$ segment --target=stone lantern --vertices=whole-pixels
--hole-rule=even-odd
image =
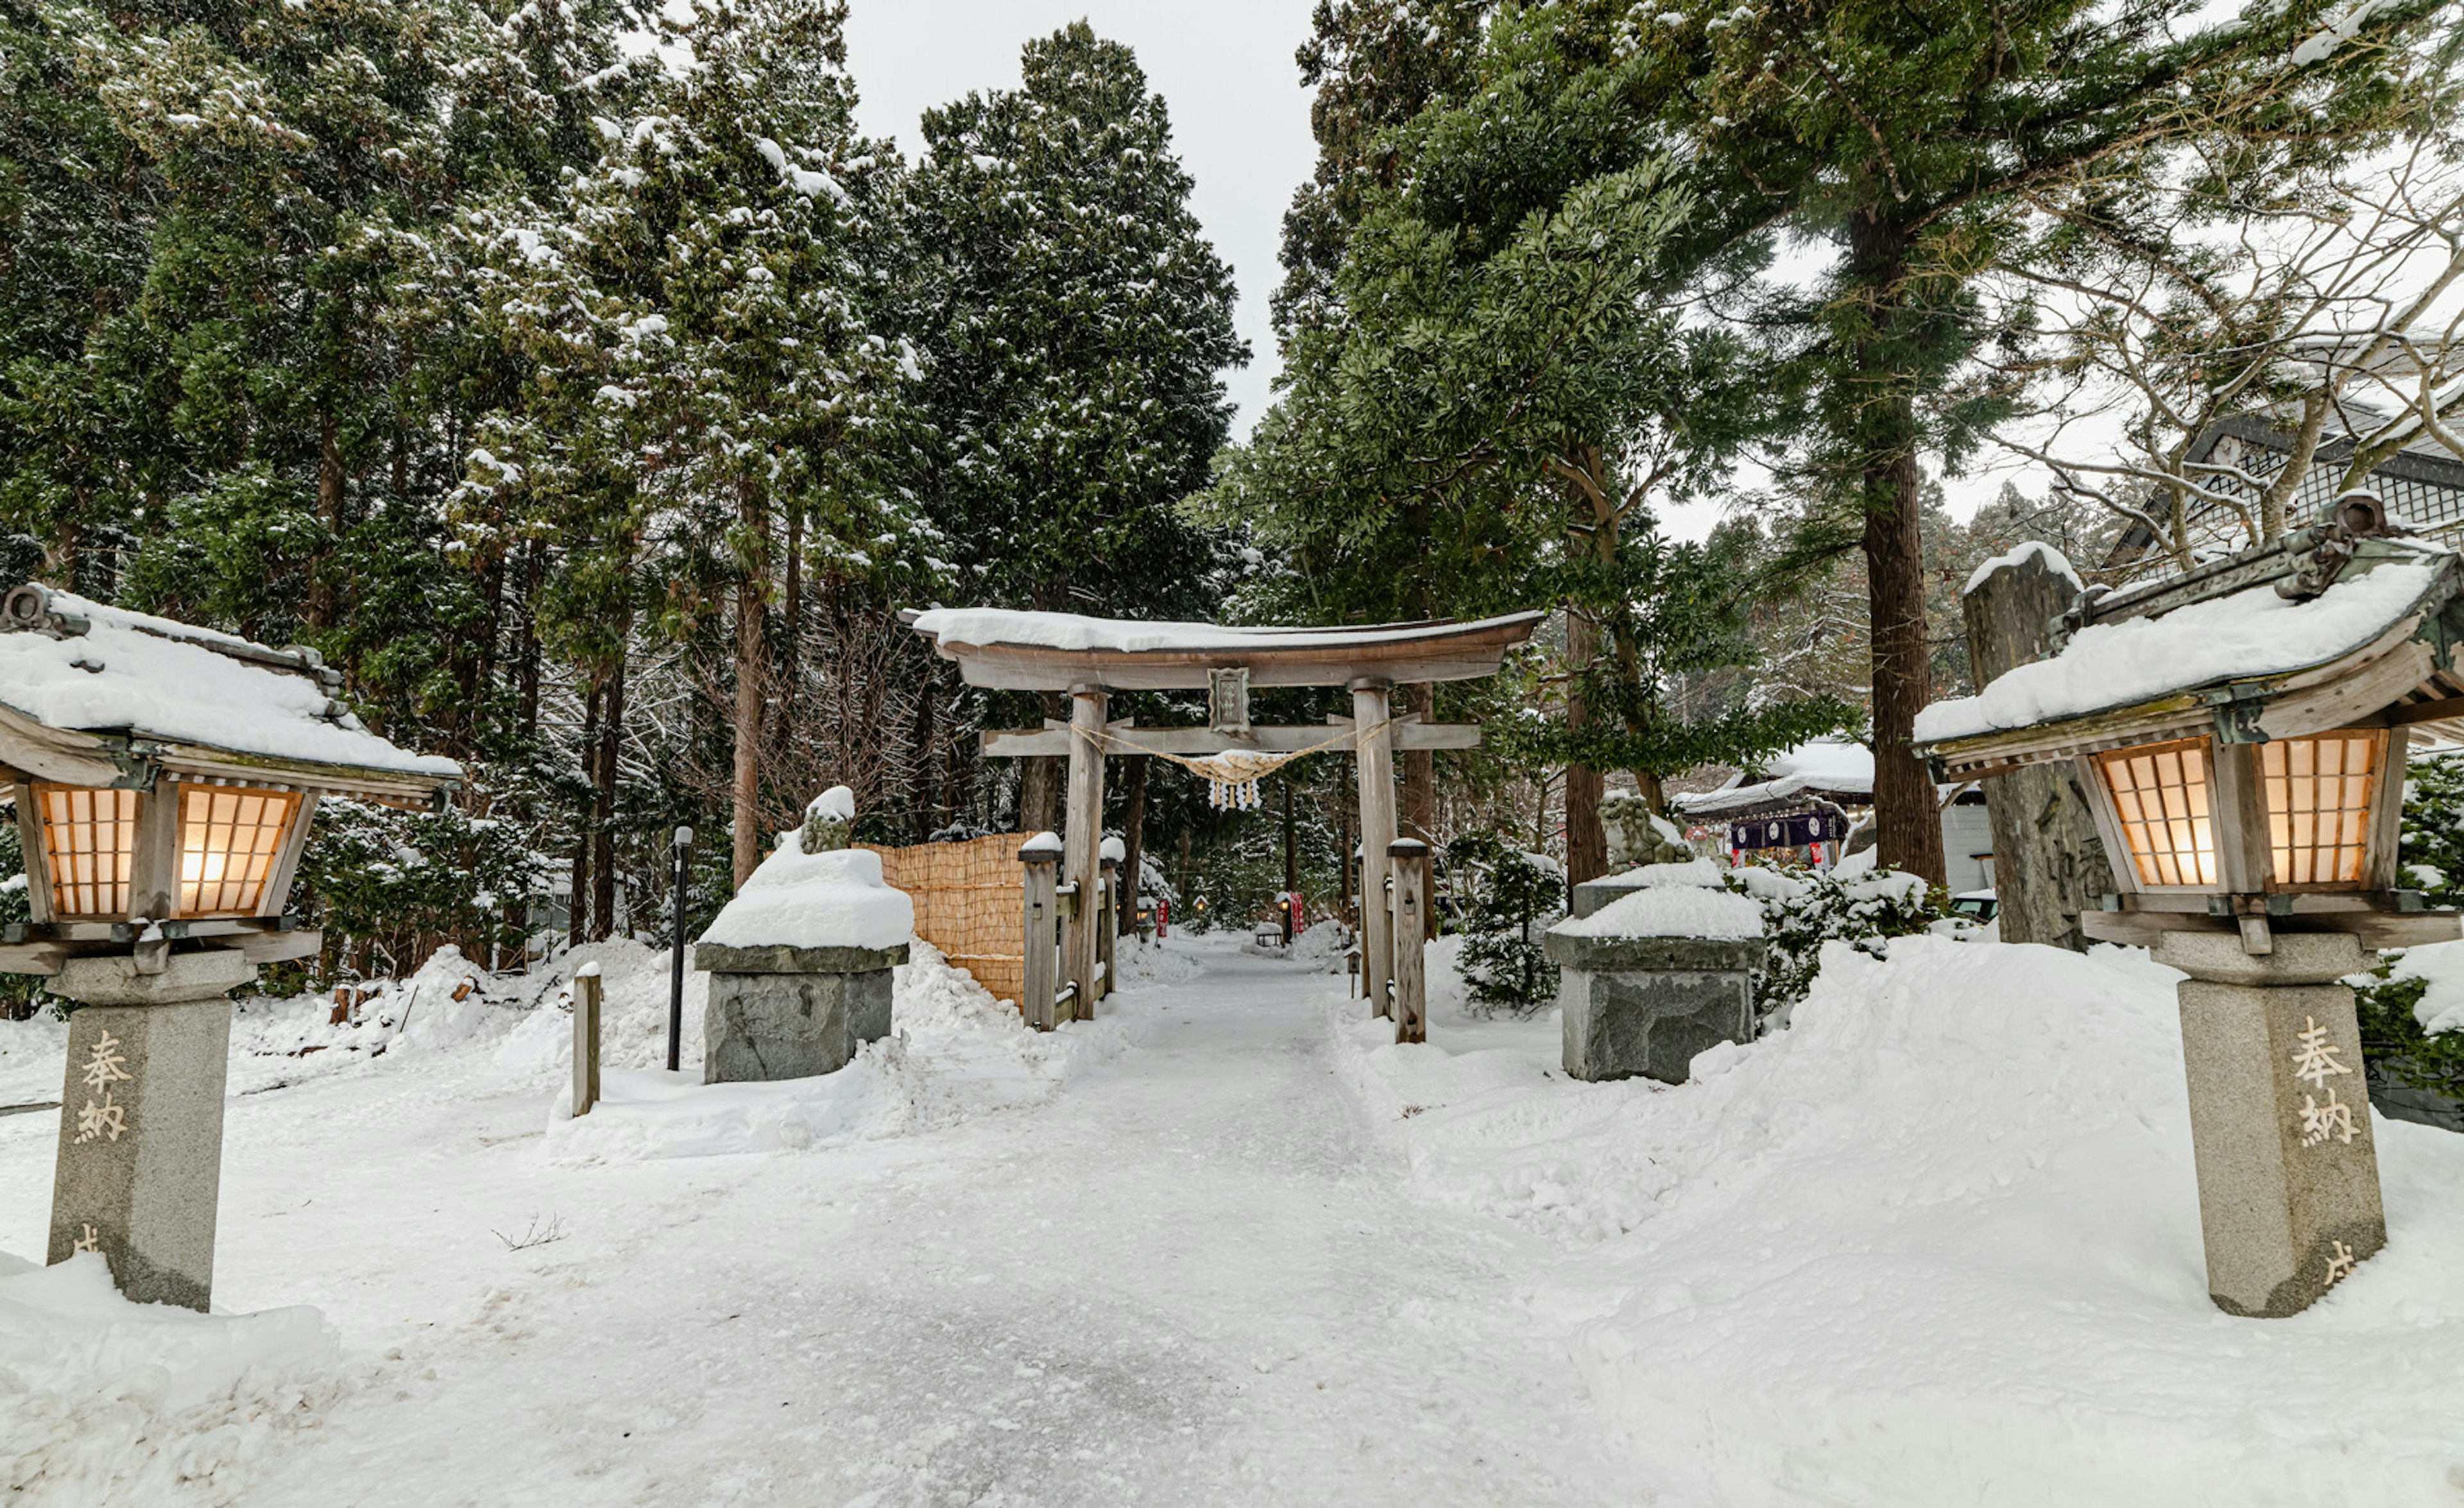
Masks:
[[[2464,634],[2464,560],[2389,528],[2370,495],[2342,498],[2330,521],[2168,580],[2118,592],[2087,591],[2055,626],[2055,653],[1998,676],[1976,696],[1925,708],[1916,731],[1943,780],[1971,780],[2057,759],[2075,761],[2112,866],[2113,894],[2079,922],[2089,938],[2139,944],[2189,976],[2178,988],[2211,1292],[2219,1307],[2245,1316],[2297,1314],[2386,1242],[2352,992],[2339,981],[2373,965],[2375,948],[2453,940],[2464,927],[2401,885],[2397,858],[2406,751],[2416,729],[2464,733],[2464,677],[2452,650]]]
[[[0,776],[12,786],[32,917],[0,939],[0,969],[46,976],[49,991],[80,1004],[72,1017],[49,1252],[54,1262],[84,1250],[101,1253],[127,1297],[206,1308],[209,1303],[231,989],[252,983],[258,964],[317,954],[322,939],[284,909],[318,802],[335,796],[424,809],[440,804],[461,771],[451,761],[412,756],[369,731],[333,697],[341,680],[312,651],[277,649],[25,585],[0,597]]]

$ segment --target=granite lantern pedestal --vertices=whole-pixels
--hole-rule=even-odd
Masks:
[[[172,1303],[203,1311],[210,1306],[227,1061],[232,1008],[227,993],[254,980],[255,966],[234,949],[171,955],[157,973],[141,973],[131,956],[67,959],[48,987],[81,1005],[72,1015],[48,1253],[52,1263],[84,1251],[104,1254],[121,1292],[132,1301]]]
[[[705,1082],[786,1079],[830,1073],[846,1066],[863,1044],[886,1036],[891,1028],[892,968],[909,961],[906,943],[884,949],[853,947],[731,946],[703,942],[694,946],[694,965],[711,974],[705,1020]]]
[[[2177,987],[2211,1297],[2220,1308],[2242,1317],[2281,1317],[2299,1313],[2386,1244],[2386,1231],[2352,990],[2340,980],[2371,967],[2376,959],[2348,932],[2277,934],[2267,954],[2249,954],[2232,932],[2178,931],[2157,938],[2152,957],[2190,976]]]

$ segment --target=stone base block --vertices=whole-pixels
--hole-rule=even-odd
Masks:
[[[72,1014],[48,1257],[54,1263],[84,1250],[104,1254],[120,1289],[130,1300],[209,1308],[211,1291],[229,1036],[233,1009],[226,999],[143,1005],[85,1005]],[[149,994],[164,976],[130,972],[93,981],[95,994]],[[235,953],[182,971],[187,988],[212,987],[243,961]]]
[[[1672,1083],[1685,1081],[1693,1056],[1722,1041],[1749,1041],[1753,1022],[1750,972],[1765,949],[1762,941],[1683,938],[1606,938],[1551,932],[1544,946],[1559,968],[1564,1069],[1571,1077],[1595,1081],[1641,1076]]]
[[[2386,1231],[2352,993],[2342,984],[2255,985],[2193,979],[2177,986],[2211,1296],[2220,1308],[2240,1316],[2281,1317],[2299,1313],[2386,1243]]]
[[[862,1044],[886,1036],[891,1030],[892,979],[890,967],[846,972],[711,973],[706,1019],[705,1082],[780,1080],[831,1073],[845,1066]]]

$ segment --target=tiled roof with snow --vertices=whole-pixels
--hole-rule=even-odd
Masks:
[[[2014,667],[1971,697],[1933,703],[1919,714],[1913,730],[1919,743],[1939,743],[2057,721],[2243,678],[2283,674],[2321,665],[2365,647],[2415,613],[2449,557],[2441,553],[2382,564],[2365,572],[2349,572],[2315,599],[2287,601],[2269,583],[2194,603],[2163,614],[2088,625],[2050,658]]]
[[[1749,781],[1742,775],[1728,785],[1711,791],[1675,796],[1673,803],[1681,811],[1722,812],[1814,791],[1870,797],[1874,782],[1874,761],[1870,748],[1846,740],[1821,739],[1804,743],[1764,762],[1758,780]]]
[[[56,590],[48,599],[53,612],[85,619],[86,631],[58,637],[37,631],[0,632],[0,703],[52,729],[153,739],[239,754],[444,780],[460,778],[454,760],[410,753],[366,728],[310,676],[238,658],[209,645],[271,656],[277,653],[234,636],[101,605]]]

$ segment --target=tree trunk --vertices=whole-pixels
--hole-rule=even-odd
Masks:
[[[595,797],[584,805],[575,845],[569,878],[567,944],[580,945],[588,936],[591,889],[589,881],[593,841],[592,821],[598,805]],[[593,675],[584,695],[584,720],[580,746],[584,752],[585,771],[589,771],[597,749],[602,692],[599,676]]]
[[[1566,853],[1569,883],[1580,883],[1605,875],[1608,866],[1606,837],[1599,809],[1603,788],[1602,773],[1589,765],[1570,765],[1566,771]],[[1579,609],[1570,609],[1568,622],[1569,670],[1578,676],[1590,663],[1596,650],[1596,629],[1588,614]],[[1570,687],[1566,719],[1570,730],[1579,730],[1588,724],[1589,711],[1577,681]]]
[[[1062,793],[1067,764],[1067,757],[1034,756],[1022,760],[1019,831],[1028,834],[1060,830]],[[1059,692],[1042,693],[1041,702],[1045,720],[1063,719],[1067,715],[1067,698]]]
[[[344,481],[336,422],[330,408],[320,408],[318,415],[319,454],[318,491],[318,514],[329,540],[340,540]],[[338,619],[333,584],[325,577],[331,547],[320,547],[312,555],[305,610],[306,626],[314,632],[331,628]]]
[[[1126,903],[1120,908],[1119,930],[1124,935],[1135,932],[1137,900],[1142,891],[1143,835],[1150,757],[1143,754],[1124,757],[1122,825],[1124,854],[1118,874]]]
[[[526,543],[518,614],[517,682],[517,725],[523,731],[535,730],[539,721],[540,649],[538,633],[537,604],[544,570],[544,547],[536,538]]]
[[[801,683],[804,610],[802,562],[803,517],[801,507],[790,507],[786,519],[786,543],[782,590],[782,633],[777,655],[778,703],[770,731],[781,755],[794,736],[792,721],[796,714]],[[835,576],[825,576],[825,593],[834,592],[837,584]]]
[[[614,928],[617,895],[614,823],[626,687],[626,659],[621,650],[608,675],[601,714],[594,774],[595,788],[591,880],[592,938],[605,940]]]
[[[2098,906],[2112,885],[2108,860],[2074,762],[2062,761],[2025,767],[1984,781],[1991,832],[1999,936],[2007,942],[2041,942],[2084,953],[2089,942],[2079,928],[2080,913]],[[2069,608],[2077,591],[2070,578],[2051,570],[2033,554],[1996,570],[1964,598],[1962,605],[1972,674],[1979,687],[2014,667],[2045,657],[2051,649],[2046,621]]]
[[[1917,314],[1906,307],[1904,234],[1897,225],[1861,212],[1850,219],[1850,262],[1866,299],[1850,382],[1882,386],[1885,390],[1843,396],[1836,401],[1856,406],[1846,423],[1861,458],[1862,549],[1867,574],[1877,827],[1881,864],[1942,884],[1946,870],[1936,792],[1926,768],[1912,747],[1913,722],[1930,696],[1917,449],[1920,437],[1913,403],[1897,382]]]
[[[760,826],[759,779],[768,653],[763,588],[767,585],[767,509],[755,490],[747,486],[739,491],[739,520],[754,554],[740,573],[736,595],[736,693],[733,733],[732,833],[733,884],[739,890],[760,860]]]
[[[934,756],[936,734],[937,684],[937,657],[925,665],[915,696],[915,712],[911,727],[908,798],[912,812],[911,829],[913,842],[925,842],[938,824],[938,780]]]
[[[1402,774],[1400,835],[1435,844],[1434,751],[1419,749],[1402,751],[1399,761]],[[1433,685],[1423,682],[1399,686],[1396,714],[1418,713],[1425,723],[1433,718]]]

